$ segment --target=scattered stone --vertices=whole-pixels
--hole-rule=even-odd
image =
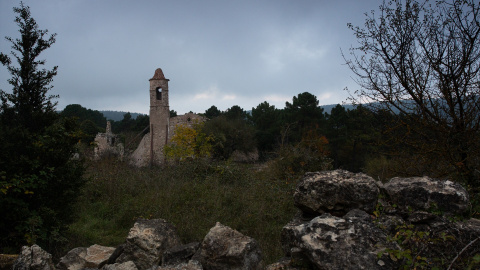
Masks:
[[[295,226],[285,226],[281,236],[288,235],[287,239],[282,238],[282,242],[287,241],[293,241],[289,244],[300,250],[316,268],[321,269],[397,269],[398,265],[387,257],[383,258],[380,266],[377,254],[388,248],[393,248],[398,249],[395,243],[389,242],[387,240],[386,234],[370,221],[365,219],[367,215],[358,213],[349,213],[343,218],[336,217],[327,213],[315,218],[309,222]]]
[[[98,269],[107,263],[108,260],[115,250],[115,248],[111,247],[107,247],[99,245],[93,245],[87,248],[82,247],[73,249],[67,253],[64,257],[62,257],[57,265],[57,270],[78,270],[87,268],[91,268]]]
[[[43,250],[42,248],[37,245],[32,245],[31,247],[23,246],[20,254],[16,260],[13,266],[12,270],[54,270],[55,268],[52,261],[52,255]]]
[[[153,266],[158,266],[161,262],[163,253],[168,249],[181,244],[181,240],[177,234],[176,229],[172,224],[165,220],[161,219],[155,219],[149,220],[143,219],[139,219],[130,230],[122,253],[116,260],[117,263],[122,263],[130,261],[134,262],[138,270],[142,270],[147,269]]]
[[[85,257],[87,253],[87,248],[83,247],[79,247],[71,250],[63,257],[62,258],[61,257],[59,262],[56,266],[58,270],[79,270],[84,268],[85,264]]]
[[[260,269],[262,264],[262,255],[259,247],[256,241],[252,238],[244,235],[239,232],[217,222],[215,226],[211,228],[201,244],[200,248],[194,256],[193,260],[198,260],[205,269],[243,269]]]
[[[307,268],[299,266],[294,266],[294,263],[291,258],[286,257],[281,259],[277,262],[266,266],[265,270],[303,270]]]
[[[124,243],[120,245],[119,245],[111,255],[106,264],[115,264],[115,263],[117,259],[123,252],[126,244]]]
[[[92,268],[100,268],[107,263],[108,260],[115,250],[115,248],[111,247],[107,247],[95,244],[87,248],[87,253],[85,257],[85,267]]]
[[[156,267],[158,268],[154,268],[151,270],[203,270],[203,268],[201,264],[198,261],[192,260],[187,263],[182,263],[174,265],[162,266]]]
[[[200,243],[198,242],[194,242],[185,245],[177,246],[167,250],[163,253],[162,266],[172,265],[176,265],[182,263],[188,263],[189,261],[197,251],[200,247]]]
[[[294,200],[295,206],[306,213],[317,216],[325,213],[329,213],[336,216],[342,216],[353,209],[359,209],[371,214],[374,211],[379,191],[374,179],[362,173],[353,173],[342,170],[336,170],[332,171],[326,171],[310,173],[306,173],[303,178],[297,186],[294,195]]]
[[[118,263],[105,265],[102,269],[103,270],[138,270],[134,262],[130,261],[129,261],[122,263]]]
[[[383,185],[392,203],[396,204],[399,209],[403,214],[408,215],[414,211],[422,211],[435,212],[438,214],[453,215],[462,214],[467,210],[469,199],[467,191],[459,184],[448,180],[445,181],[433,179],[428,177],[418,177],[406,178],[395,177]]]

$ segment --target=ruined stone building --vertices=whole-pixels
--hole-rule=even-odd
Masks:
[[[187,125],[191,126],[195,121],[203,121],[203,117],[193,113],[190,113],[174,117],[170,117],[168,79],[165,78],[162,69],[156,69],[153,77],[149,80],[150,84],[150,110],[149,114],[150,120],[150,132],[145,135],[131,157],[131,163],[137,166],[144,166],[157,164],[162,164],[165,162],[164,151],[164,146],[168,143],[170,138],[174,135],[176,125]]]
[[[95,145],[94,152],[94,159],[98,160],[103,156],[109,154],[117,155],[122,159],[124,154],[124,149],[123,144],[121,144],[117,135],[113,134],[111,130],[111,125],[110,121],[107,121],[106,132],[97,134],[94,141]]]

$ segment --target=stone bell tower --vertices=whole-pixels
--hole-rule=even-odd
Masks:
[[[168,83],[169,79],[166,79],[162,71],[159,67],[155,72],[154,76],[150,80],[150,124],[159,124],[160,119],[164,120],[169,118],[169,111],[168,88]]]
[[[153,77],[149,79],[150,85],[149,94],[150,92],[150,132],[144,136],[138,147],[132,155],[132,163],[137,166],[144,166],[164,163],[164,146],[168,143],[170,114],[169,105],[169,96],[168,85],[169,79],[166,79],[161,68],[156,69]]]
[[[168,80],[165,77],[161,68],[156,69],[153,77],[149,79],[150,85],[149,94],[150,92],[150,132],[143,137],[137,148],[130,157],[130,163],[138,167],[162,164],[166,162],[164,151],[165,146],[169,143],[169,140],[174,136],[177,125],[182,125],[192,127],[196,123],[201,122],[205,120],[202,116],[192,113],[185,114],[170,118]]]
[[[168,134],[170,113],[169,106],[169,94],[168,85],[169,79],[166,79],[161,68],[156,69],[153,77],[149,80],[150,84],[150,144],[151,142],[150,151],[150,156],[151,154],[150,162],[158,164],[163,162],[164,155],[163,150],[168,141]]]

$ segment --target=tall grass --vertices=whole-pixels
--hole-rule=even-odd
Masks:
[[[78,202],[76,222],[70,225],[69,232],[70,248],[95,244],[114,246],[121,244],[125,239],[136,218],[162,218],[174,223],[180,236],[185,243],[202,240],[209,230],[217,221],[257,240],[264,254],[265,263],[275,262],[285,254],[281,251],[280,236],[282,227],[291,220],[296,211],[293,205],[293,191],[296,183],[290,179],[280,179],[271,175],[276,175],[270,167],[275,168],[279,166],[258,166],[250,164],[240,164],[225,162],[190,161],[174,166],[147,168],[134,168],[112,158],[90,164],[87,173],[88,181]]]

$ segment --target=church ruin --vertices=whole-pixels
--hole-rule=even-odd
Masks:
[[[174,117],[170,117],[168,80],[165,77],[161,68],[156,69],[153,77],[149,80],[150,84],[150,110],[149,114],[150,120],[150,132],[145,134],[137,148],[133,153],[131,157],[132,164],[139,167],[150,165],[156,165],[165,163],[164,148],[174,134],[176,125],[186,125],[190,126],[196,121],[203,121],[203,117],[194,113],[190,113]]]
[[[94,160],[98,160],[104,156],[109,154],[119,156],[122,160],[124,153],[124,146],[120,141],[117,135],[113,134],[111,128],[111,122],[107,120],[106,132],[97,134],[94,140],[95,147],[94,148]]]

